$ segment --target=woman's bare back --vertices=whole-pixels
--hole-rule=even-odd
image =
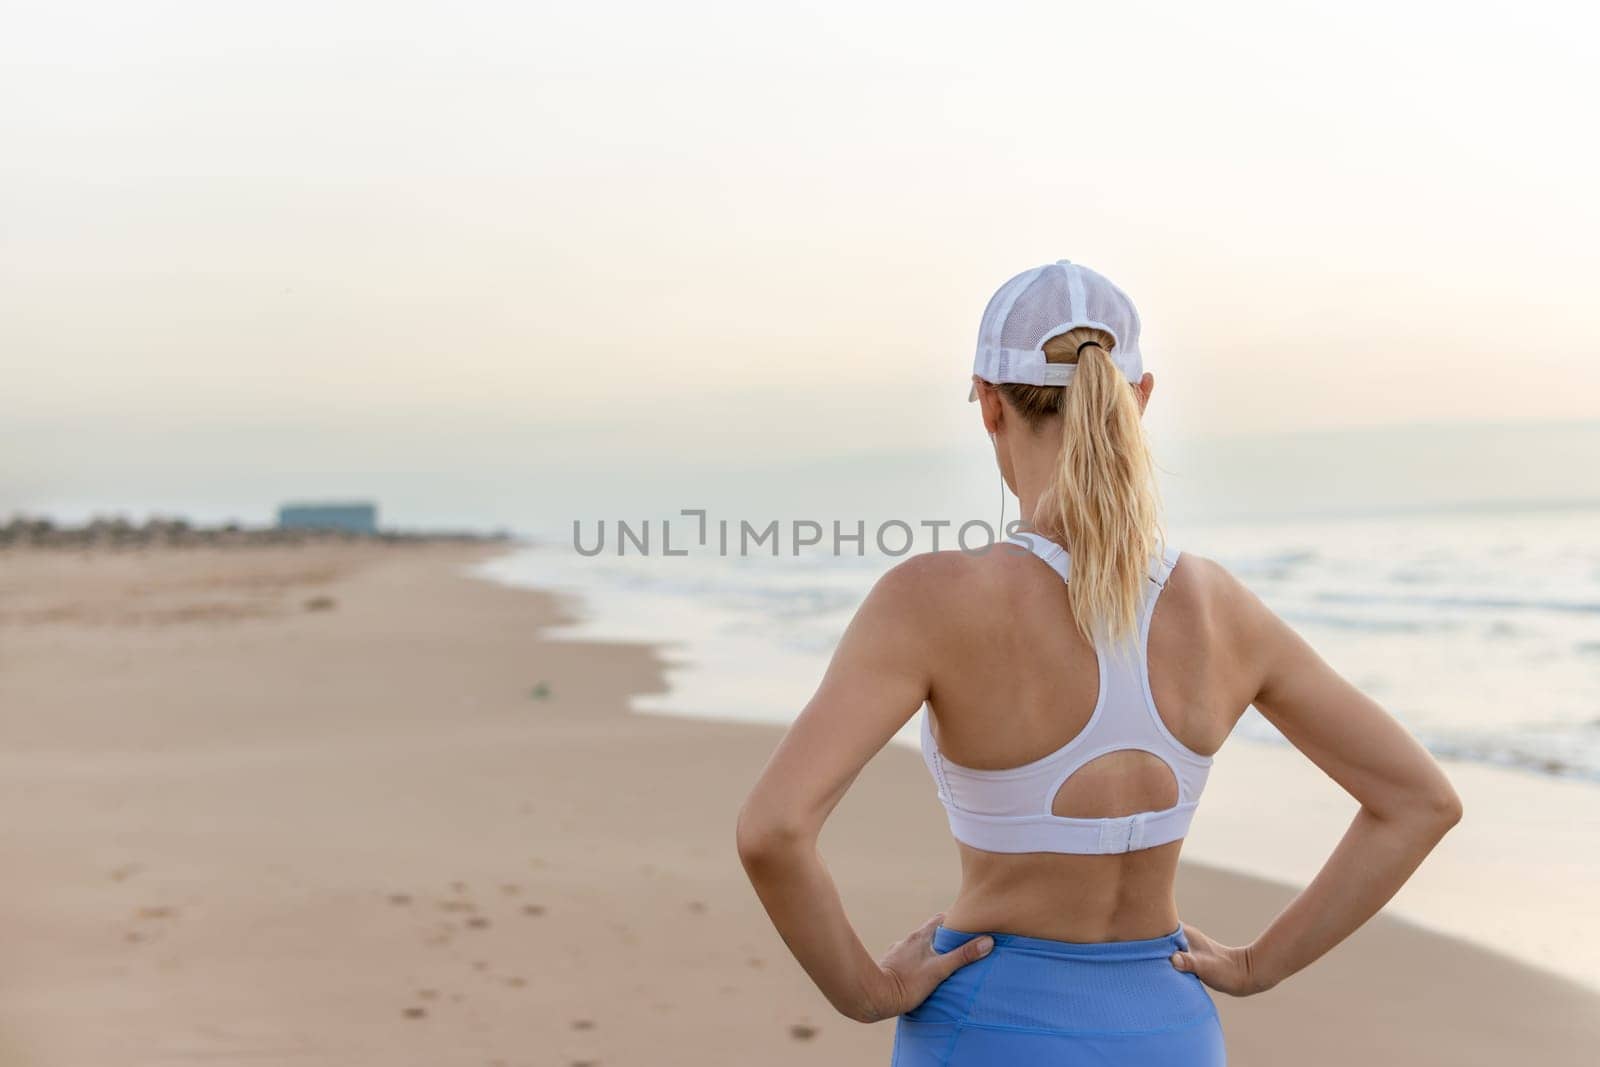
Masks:
[[[1084,730],[1096,705],[1101,680],[1095,647],[1073,626],[1066,588],[1049,566],[1027,553],[1001,547],[977,557],[948,552],[928,558],[924,570],[945,599],[944,609],[929,614],[931,647],[937,650],[929,701],[939,748],[951,760],[967,768],[992,770],[1018,767],[1055,752]],[[1179,925],[1173,891],[1181,840],[1160,846],[1105,855],[988,852],[960,844],[962,887],[943,921],[955,930],[1008,932],[1066,941],[1128,940],[1164,936]],[[1165,726],[1182,745],[1206,757],[1217,751],[1247,705],[1259,679],[1247,658],[1229,645],[1226,596],[1218,596],[1212,561],[1184,553],[1173,571],[1151,617],[1148,652],[1151,693]],[[1102,754],[1071,774],[1057,792],[1051,810],[1058,816],[1105,818],[1168,808],[1178,801],[1178,784],[1167,765],[1151,753],[1129,750]]]

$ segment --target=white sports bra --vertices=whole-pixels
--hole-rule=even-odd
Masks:
[[[921,731],[922,750],[955,839],[976,849],[1001,853],[1047,852],[1085,854],[1121,853],[1158,846],[1185,837],[1213,760],[1192,751],[1174,737],[1163,722],[1151,695],[1147,656],[1148,630],[1155,603],[1178,559],[1179,549],[1167,548],[1164,558],[1152,560],[1147,596],[1139,612],[1137,645],[1128,656],[1111,655],[1096,647],[1100,683],[1097,703],[1085,727],[1060,749],[1022,766],[995,770],[969,769],[943,757],[933,736],[930,710],[924,707]],[[1178,784],[1178,801],[1173,807],[1112,818],[1079,818],[1054,815],[1052,809],[1056,793],[1072,774],[1103,754],[1135,749],[1155,756],[1170,768]],[[1008,539],[1042,559],[1066,582],[1071,563],[1065,548],[1037,535],[1022,533]]]

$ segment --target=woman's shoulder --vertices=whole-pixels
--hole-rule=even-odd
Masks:
[[[1204,621],[1216,634],[1249,646],[1280,622],[1275,614],[1246,583],[1220,562],[1212,558],[1185,550],[1180,554],[1163,593],[1163,599],[1185,603],[1196,621]]]
[[[1002,611],[1025,589],[1040,580],[1040,563],[1025,550],[1003,542],[981,550],[939,550],[907,556],[880,575],[870,597],[890,603],[931,622],[949,622]]]
[[[933,551],[907,556],[883,574],[879,581],[894,588],[909,589],[944,589],[975,585],[993,585],[997,579],[1014,574],[1033,575],[1038,564],[1037,559],[1025,548],[1013,543],[1003,541],[976,548]]]
[[[982,562],[989,553],[958,550],[941,550],[909,555],[892,566],[880,576],[874,588],[874,594],[910,600],[939,599],[981,580],[983,575]]]
[[[1178,556],[1177,564],[1172,572],[1169,582],[1175,585],[1181,584],[1221,608],[1237,608],[1255,597],[1248,586],[1222,563],[1213,558],[1185,549]]]

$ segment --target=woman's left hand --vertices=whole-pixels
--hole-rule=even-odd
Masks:
[[[1234,996],[1247,996],[1270,988],[1271,983],[1263,981],[1253,965],[1251,950],[1248,946],[1236,947],[1223,945],[1188,923],[1183,923],[1182,928],[1189,947],[1172,955],[1169,960],[1177,970],[1194,974],[1209,988]]]
[[[931,918],[905,938],[893,945],[878,963],[879,974],[875,989],[869,991],[869,1013],[873,1019],[883,1019],[909,1012],[919,1006],[937,986],[957,970],[986,956],[993,947],[993,939],[987,935],[972,938],[948,952],[940,953],[933,948],[933,935],[943,918],[942,913]]]

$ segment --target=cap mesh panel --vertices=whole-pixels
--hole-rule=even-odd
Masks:
[[[1067,317],[1065,310],[1069,305],[1069,287],[1066,275],[1061,270],[1049,270],[1044,272],[1027,287],[1014,303],[1002,329],[1001,336],[1002,345],[1007,348],[1030,350],[1039,348],[1048,331],[1062,323]]]

